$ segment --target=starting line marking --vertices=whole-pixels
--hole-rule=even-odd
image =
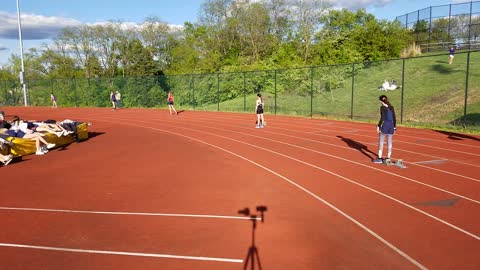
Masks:
[[[80,253],[90,253],[97,254],[116,255],[128,256],[147,257],[161,258],[180,259],[189,260],[212,261],[222,262],[239,263],[243,263],[243,259],[231,259],[225,258],[205,257],[185,256],[164,254],[146,253],[126,252],[114,251],[96,250],[80,249],[66,248],[54,247],[42,246],[28,245],[18,244],[0,243],[0,247],[6,247],[21,248],[34,249],[54,251],[71,252]]]
[[[150,216],[156,216],[179,217],[202,218],[204,218],[232,219],[252,220],[252,217],[225,216],[219,215],[205,215],[183,214],[156,213],[129,212],[104,211],[97,211],[75,210],[56,209],[34,208],[27,208],[5,207],[0,207],[0,210],[28,211],[51,212],[72,213],[93,214],[116,215],[127,215]],[[256,217],[255,220],[261,220],[261,217]]]
[[[430,160],[424,161],[412,162],[410,163],[417,164],[442,164],[448,161],[447,159],[440,159],[438,160]]]

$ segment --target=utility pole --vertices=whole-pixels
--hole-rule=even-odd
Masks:
[[[25,107],[29,106],[28,105],[27,96],[27,92],[25,78],[25,69],[24,65],[23,48],[22,34],[21,27],[20,11],[19,4],[19,0],[16,0],[17,10],[18,27],[19,35],[20,50],[21,64],[21,71],[19,75],[21,85],[23,90],[24,100]]]

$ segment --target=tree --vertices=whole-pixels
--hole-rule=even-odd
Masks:
[[[123,67],[126,76],[150,76],[155,74],[156,67],[152,57],[149,50],[144,47],[142,43],[139,39],[134,39],[130,41],[129,40],[126,51],[123,54],[125,59],[128,59],[128,61],[122,62]]]
[[[292,0],[290,4],[292,5],[292,11],[293,21],[297,23],[293,24],[295,25],[297,33],[296,40],[298,45],[301,49],[301,54],[303,58],[305,63],[307,63],[311,56],[310,48],[311,48],[313,42],[314,34],[319,28],[320,24],[320,20],[325,13],[327,9],[331,7],[330,1],[320,0]]]
[[[449,34],[448,30],[449,26],[449,20],[446,18],[440,18],[432,21],[431,38],[431,42],[442,42],[449,41]]]
[[[250,63],[259,61],[271,53],[272,43],[272,36],[269,35],[268,31],[270,27],[270,18],[266,7],[258,3],[244,5],[239,14],[239,21],[243,22],[239,26],[239,35],[242,42],[241,49],[241,54],[251,59]]]
[[[404,29],[399,22],[390,22],[383,20],[379,21],[372,15],[367,13],[362,9],[358,10],[354,13],[344,9],[340,10],[332,10],[320,19],[324,25],[318,36],[319,43],[317,49],[322,55],[320,60],[324,63],[342,63],[364,61],[373,61],[382,59],[399,57],[400,53],[411,41],[408,30]]]
[[[175,36],[181,29],[175,29],[171,27],[167,24],[163,22],[157,17],[148,17],[143,23],[140,28],[139,33],[142,40],[145,46],[150,53],[152,58],[155,58],[161,70],[167,69],[171,62],[171,50],[175,43]]]

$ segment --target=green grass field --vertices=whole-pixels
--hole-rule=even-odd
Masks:
[[[256,93],[261,91],[265,100],[265,110],[267,114],[279,114],[312,117],[324,117],[374,122],[378,121],[379,107],[378,96],[386,94],[396,110],[398,122],[404,125],[435,127],[474,132],[480,129],[480,51],[457,51],[453,65],[448,65],[449,53],[424,55],[419,57],[378,62],[279,70],[214,74],[179,75],[162,77],[98,79],[92,80],[78,79],[41,80],[29,82],[29,98],[31,106],[49,106],[50,91],[56,91],[60,106],[88,106],[99,107],[111,106],[108,99],[109,87],[115,87],[124,95],[122,100],[126,107],[142,107],[165,108],[166,91],[174,91],[178,109],[195,110],[225,111],[253,113],[255,105]],[[0,105],[23,105],[22,92],[15,82],[6,81],[0,85]],[[402,87],[392,91],[378,91],[384,80],[394,80]]]
[[[377,121],[379,108],[378,95],[386,94],[396,109],[398,121],[407,126],[413,126],[432,127],[451,130],[478,132],[480,128],[480,51],[470,52],[470,60],[467,53],[457,53],[453,65],[448,65],[448,55],[435,55],[373,63],[365,66],[358,64],[362,68],[356,68],[356,72],[353,80],[350,72],[345,72],[347,66],[320,67],[315,69],[314,79],[309,78],[291,83],[284,83],[281,77],[277,79],[277,85],[292,85],[291,88],[283,87],[282,92],[273,90],[263,92],[266,104],[266,113],[272,113],[291,115],[321,117],[327,117],[339,119],[351,119],[361,121]],[[256,98],[254,92],[250,94],[216,104],[199,106],[195,109],[228,111],[253,112]],[[379,91],[378,87],[386,80],[395,80],[403,87],[392,91]],[[335,83],[336,87],[326,87],[328,80],[332,78],[342,78],[341,83]]]

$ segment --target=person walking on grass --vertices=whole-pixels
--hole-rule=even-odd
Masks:
[[[52,108],[57,108],[57,99],[53,92],[51,92],[51,96],[50,94],[52,104]]]
[[[110,93],[110,100],[112,104],[112,110],[116,110],[117,107],[116,102],[117,102],[115,94],[112,90]]]
[[[256,105],[255,109],[257,117],[256,126],[256,128],[263,128],[264,126],[264,102],[261,94],[259,92],[257,95]]]
[[[167,102],[169,108],[170,114],[171,115],[177,115],[177,112],[174,107],[174,97],[172,92],[170,92],[168,93]]]
[[[396,129],[396,117],[395,113],[394,108],[391,104],[388,99],[386,95],[382,95],[378,98],[381,104],[380,109],[380,119],[378,123],[376,128],[379,135],[378,156],[379,157],[373,160],[374,163],[383,163],[384,161],[382,158],[383,156],[383,152],[385,137],[387,138],[387,157],[386,155],[385,163],[389,162],[391,157],[392,151],[392,138],[395,133]]]
[[[455,49],[456,48],[452,47],[449,49],[449,64],[452,64],[454,59]]]

